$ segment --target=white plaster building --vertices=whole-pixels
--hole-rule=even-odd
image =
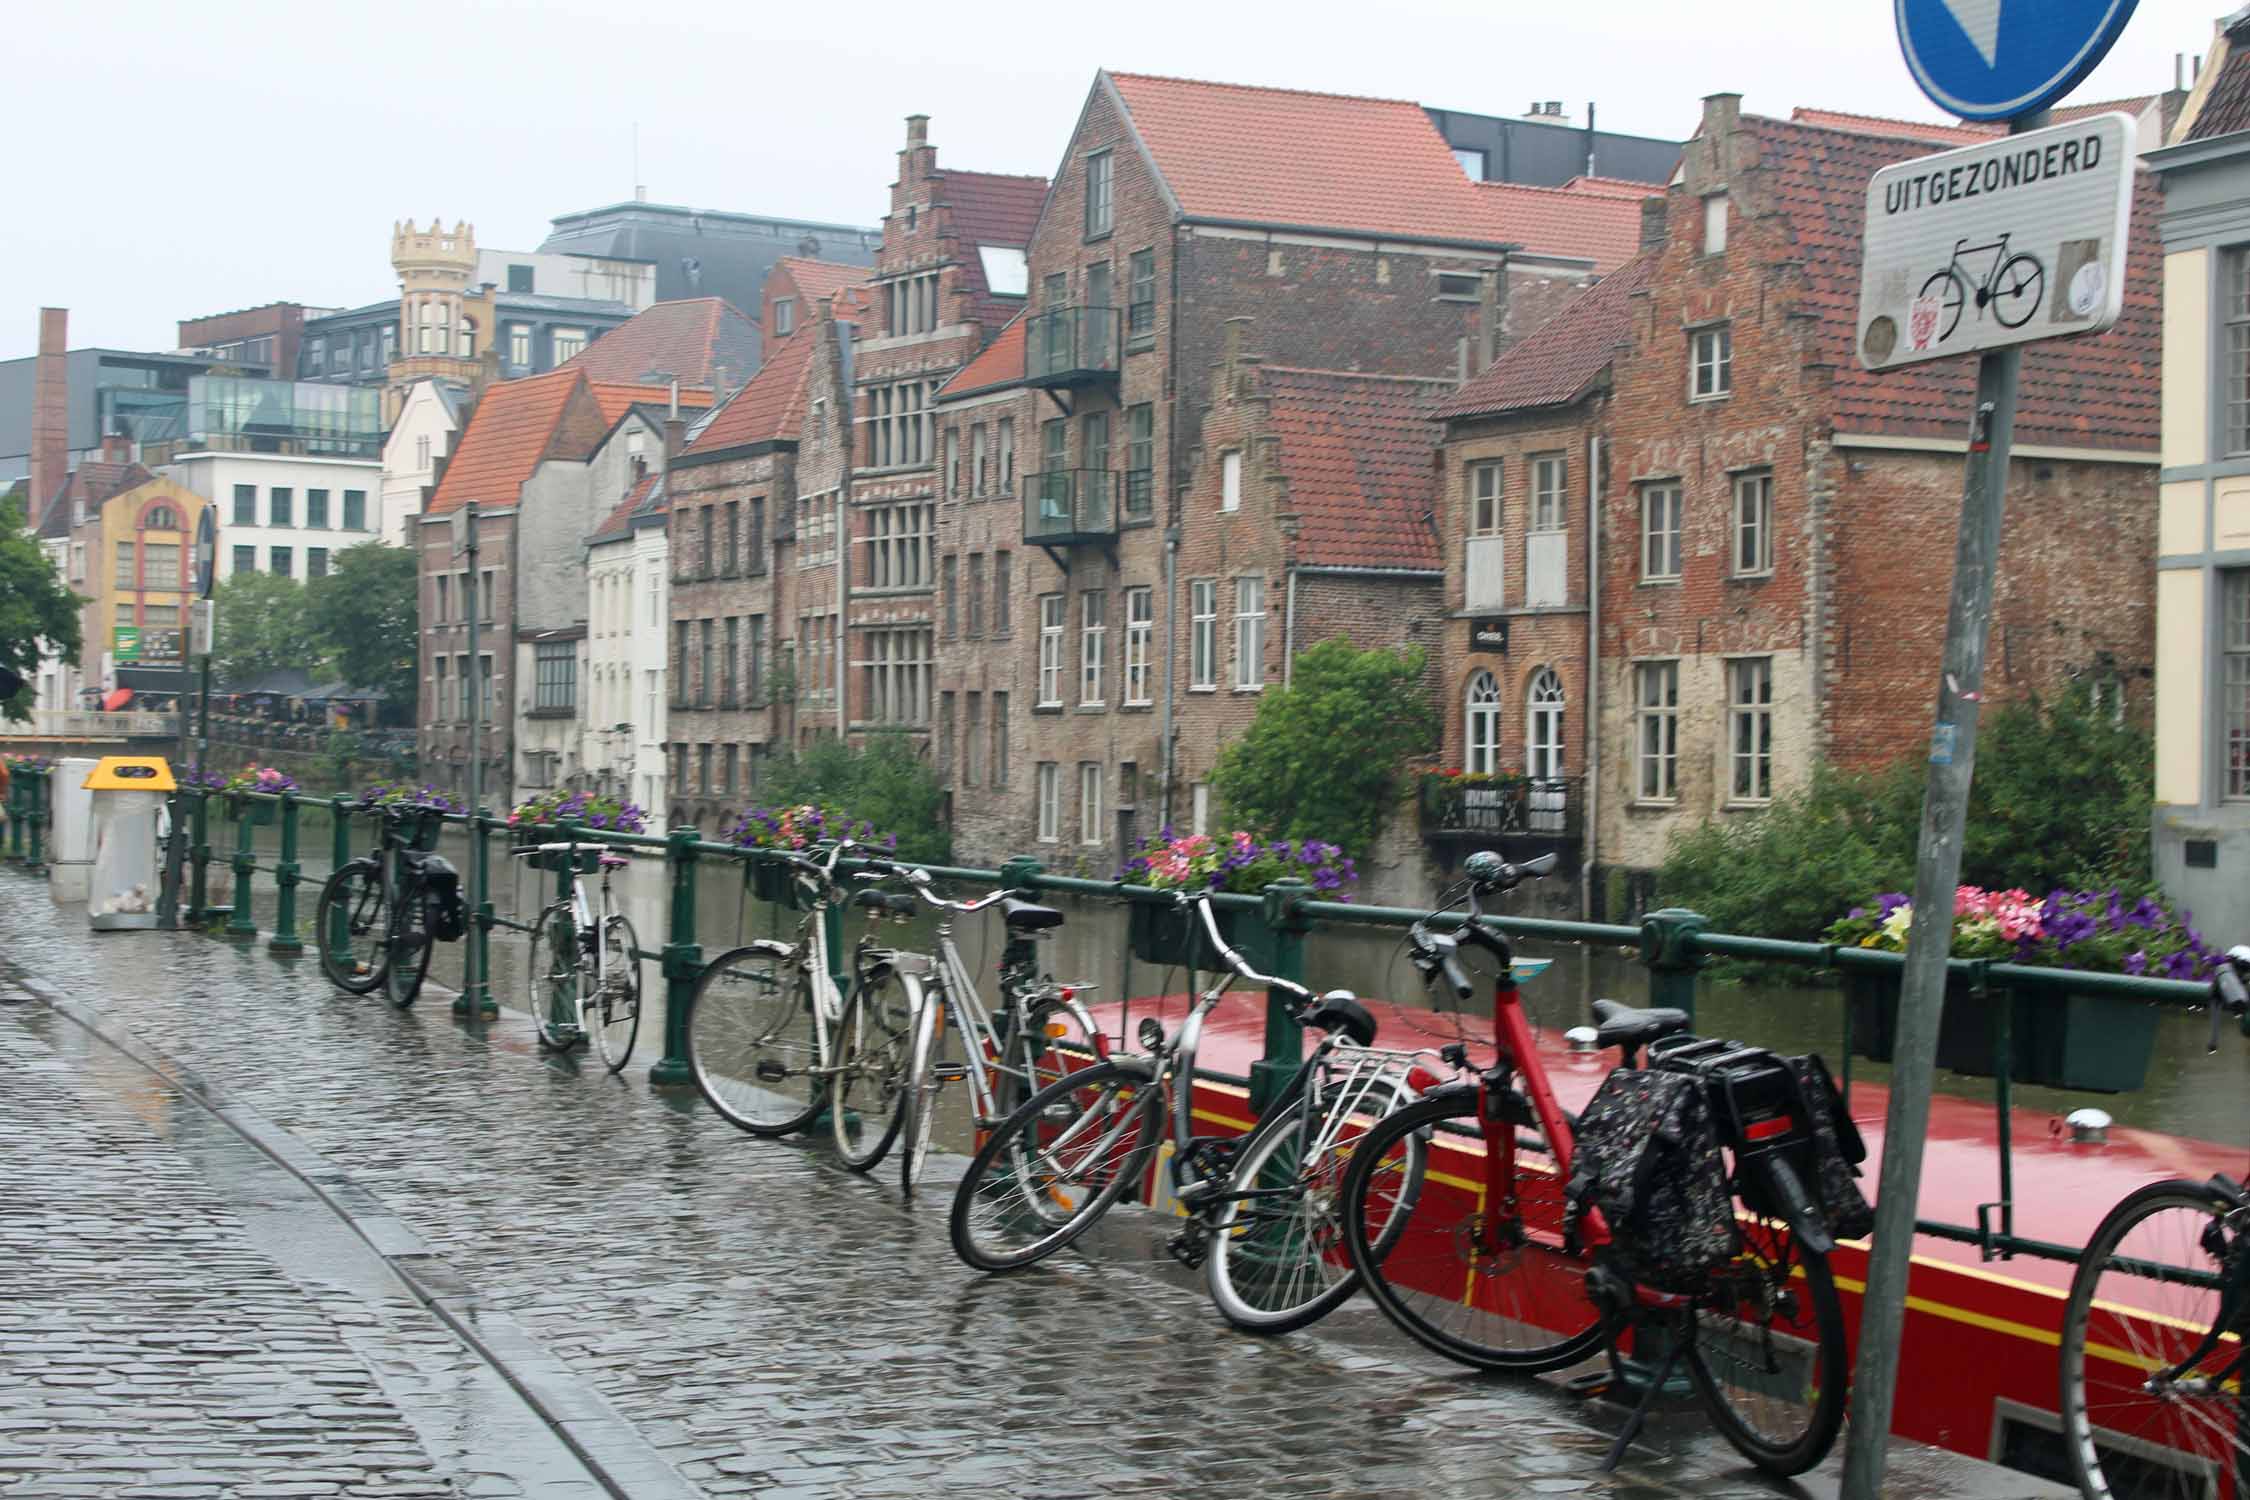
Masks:
[[[648,812],[651,828],[667,827],[665,744],[669,556],[666,495],[662,475],[651,473],[634,488],[588,540],[587,704],[580,761],[593,787],[625,796]]]
[[[438,463],[448,456],[468,410],[468,392],[452,382],[426,378],[412,385],[382,449],[381,489],[382,539],[394,545],[409,545],[413,520],[420,512],[425,494],[436,484]]]
[[[385,526],[382,511],[383,465],[375,459],[314,457],[231,451],[192,451],[179,454],[161,472],[214,505],[218,524],[218,577],[222,582],[240,571],[270,572],[303,580],[327,575],[340,551],[396,532]]]

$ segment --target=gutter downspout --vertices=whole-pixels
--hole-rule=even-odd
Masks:
[[[1587,481],[1588,640],[1587,645],[1585,823],[1581,836],[1581,920],[1590,920],[1593,880],[1598,844],[1598,818],[1602,735],[1600,731],[1600,657],[1601,613],[1599,532],[1600,518],[1602,438],[1597,435],[1588,438]]]
[[[850,481],[848,468],[835,494],[834,534],[836,539],[836,624],[834,677],[836,733],[840,744],[844,742],[846,734],[846,698],[849,627],[848,540],[845,528],[848,522],[847,495]]]
[[[1289,688],[1293,679],[1295,606],[1297,590],[1298,568],[1293,564],[1286,569],[1286,588],[1284,646],[1284,689]]]
[[[1160,828],[1170,826],[1175,764],[1174,696],[1177,652],[1176,556],[1179,544],[1179,529],[1174,525],[1165,532],[1164,571],[1166,642],[1161,730],[1163,753],[1163,783]]]

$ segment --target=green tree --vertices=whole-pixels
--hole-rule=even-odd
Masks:
[[[1212,776],[1228,818],[1264,838],[1325,839],[1356,855],[1366,853],[1396,801],[1404,758],[1428,750],[1438,737],[1438,718],[1423,681],[1425,654],[1421,647],[1361,650],[1337,636],[1297,656],[1290,686],[1265,694],[1247,733],[1221,755]]]
[[[305,585],[271,573],[243,572],[232,577],[214,589],[217,619],[213,653],[213,674],[222,688],[238,690],[271,671],[300,668],[317,678],[326,670],[328,650],[311,628]]]
[[[875,733],[859,749],[831,737],[818,738],[801,756],[776,758],[763,772],[758,801],[769,807],[813,803],[828,805],[897,837],[900,858],[940,864],[951,857],[950,833],[943,823],[944,792],[935,770],[919,753],[904,733]]]
[[[411,550],[368,541],[337,553],[329,576],[308,582],[308,615],[313,632],[332,655],[337,669],[348,686],[382,691],[393,717],[403,708],[410,722],[417,695],[419,618],[417,561]]]
[[[0,665],[30,683],[42,658],[52,654],[75,660],[81,649],[80,608],[84,601],[69,590],[27,527],[27,490],[21,487],[0,496]],[[31,715],[29,688],[0,701],[0,718],[28,720]]]

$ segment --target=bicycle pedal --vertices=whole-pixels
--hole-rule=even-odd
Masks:
[[[967,1065],[961,1062],[945,1062],[932,1065],[931,1076],[940,1083],[963,1082],[969,1077],[969,1071]]]
[[[1561,1379],[1558,1383],[1569,1393],[1584,1398],[1599,1398],[1606,1394],[1614,1383],[1611,1373],[1605,1369],[1594,1369]]]
[[[1201,1267],[1207,1258],[1207,1250],[1202,1236],[1191,1232],[1181,1232],[1167,1241],[1166,1250],[1184,1266],[1192,1270]]]

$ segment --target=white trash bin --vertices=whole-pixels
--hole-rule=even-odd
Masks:
[[[91,816],[92,794],[83,784],[99,763],[94,758],[65,758],[58,761],[48,781],[49,805],[46,854],[52,899],[58,903],[84,902],[88,899],[93,844]]]
[[[98,763],[83,785],[91,794],[91,851],[88,908],[90,926],[95,930],[133,930],[156,928],[160,877],[159,819],[176,784],[165,759],[109,756]]]

